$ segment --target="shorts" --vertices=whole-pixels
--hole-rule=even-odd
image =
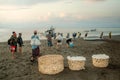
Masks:
[[[35,58],[40,55],[40,48],[38,47],[34,49],[32,49],[32,54],[33,58]]]
[[[22,47],[22,44],[19,44],[19,47]]]
[[[15,52],[15,46],[10,46],[11,52]]]

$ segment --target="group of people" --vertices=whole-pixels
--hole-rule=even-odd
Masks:
[[[22,33],[19,33],[18,38],[16,33],[17,32],[13,31],[11,36],[8,40],[8,42],[9,48],[12,54],[12,58],[15,58],[14,53],[17,52],[17,43],[19,47],[19,52],[22,53],[23,40],[22,39]]]
[[[62,33],[58,33],[58,34],[55,39],[56,40],[56,44],[58,45],[56,45],[57,49],[61,47],[63,38],[61,34]],[[49,31],[47,35],[46,35],[48,46],[49,47],[53,46],[52,37],[50,32]]]
[[[16,33],[17,32],[13,31],[11,36],[8,40],[8,42],[9,48],[12,54],[12,58],[14,59],[15,58],[15,54],[14,56],[15,52],[17,52],[17,44],[19,46],[19,50],[18,48],[20,54],[21,52],[22,54],[22,48],[23,44],[22,33],[19,33],[18,38]],[[34,33],[35,34],[31,36],[31,44],[32,52],[31,61],[34,61],[40,54],[40,47],[39,49],[40,41],[38,34],[37,36],[37,32],[35,29]],[[37,42],[37,40],[38,40],[38,41]]]
[[[75,32],[72,34],[73,38],[74,40],[78,34],[78,38],[82,37],[81,36],[81,33],[80,32],[76,33]],[[112,35],[111,36],[112,32],[109,32],[109,39],[111,39]],[[86,32],[84,36],[85,37],[89,36],[88,35],[88,32]],[[101,38],[103,38],[103,32],[101,32],[100,37]],[[66,38],[70,35],[69,34],[68,32]]]
[[[69,47],[73,48],[74,46],[73,39],[75,39],[78,34],[78,38],[82,37],[81,36],[81,33],[80,32],[76,33],[75,32],[72,34],[73,38],[70,38],[70,34],[68,33],[67,32],[66,41],[66,46]],[[57,47],[55,48],[60,50],[62,46],[63,42],[63,34],[61,33],[60,33],[56,34],[56,35],[54,39],[55,39],[56,46]],[[49,31],[47,35],[46,35],[48,47],[52,47],[53,46],[52,37],[53,37],[55,36],[52,36],[50,32]],[[38,45],[35,46],[37,47],[32,46],[32,52],[33,56],[40,56],[39,55],[40,51],[38,50],[40,50]],[[37,31],[34,31],[34,36],[33,34],[32,38],[36,35],[37,35],[37,33]],[[100,36],[101,39],[103,36],[103,31]],[[87,34],[86,32],[85,37],[87,37],[88,33]],[[111,37],[111,33],[109,33],[110,39]],[[39,41],[39,37],[37,36],[37,37]],[[34,58],[35,57],[33,57],[33,58]]]
[[[12,54],[12,58],[15,58],[14,53],[17,52],[17,43],[19,46],[19,52],[22,53],[22,48],[23,44],[22,33],[19,33],[18,38],[16,33],[17,32],[13,31],[11,36],[9,40],[8,41],[8,45],[10,46],[10,50]],[[35,61],[40,55],[40,47],[39,47],[41,43],[40,44],[40,39],[38,35],[37,36],[37,31],[35,30],[33,35],[31,37],[31,44],[32,52],[31,61]],[[61,48],[63,41],[63,35],[60,33],[59,32],[57,36],[56,34],[55,42],[56,40],[56,49],[61,49]],[[73,48],[74,46],[74,44],[72,38],[70,38],[70,34],[68,33],[67,32],[66,41],[66,46],[69,47]],[[48,47],[49,47],[53,46],[52,39],[53,36],[52,36],[50,32],[46,35],[47,41]],[[74,40],[76,37],[77,33],[73,33],[72,35]],[[81,34],[82,33],[78,32],[78,38],[80,38]],[[100,36],[101,39],[103,35],[103,31]],[[111,38],[111,33],[109,33],[109,37]],[[85,38],[87,35],[88,34],[85,34]]]
[[[56,36],[55,41],[56,46],[55,44],[57,50],[58,48],[60,50],[62,46],[63,42],[63,35],[60,33],[59,32]],[[68,32],[66,39],[66,43],[67,47],[74,47],[73,41],[72,38],[71,39]],[[49,47],[53,46],[52,39],[52,35],[51,37],[50,31],[46,36],[48,45]]]

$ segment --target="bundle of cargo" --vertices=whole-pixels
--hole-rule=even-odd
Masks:
[[[84,67],[85,65],[86,58],[82,56],[75,56],[71,57],[69,56],[67,57],[68,61],[69,69],[74,70],[81,70],[86,68]]]
[[[38,63],[39,71],[44,74],[56,74],[64,70],[64,61],[63,63],[64,59],[63,56],[59,55],[44,55],[46,56],[42,56],[38,58]]]
[[[109,56],[105,54],[95,54],[97,55],[93,55],[92,58],[93,65],[96,67],[107,67],[109,63]]]

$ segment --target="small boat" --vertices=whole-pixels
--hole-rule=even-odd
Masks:
[[[84,37],[83,39],[87,41],[101,41],[105,39],[98,37],[100,36],[90,36],[88,37]]]
[[[89,30],[85,30],[84,32],[89,32]]]
[[[96,29],[92,29],[89,31],[93,32],[91,31],[96,31]]]

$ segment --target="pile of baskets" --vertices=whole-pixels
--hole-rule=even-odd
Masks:
[[[62,72],[64,69],[64,57],[61,55],[45,55],[38,58],[38,67],[40,72],[44,74],[56,74]],[[70,70],[81,70],[85,69],[85,64],[86,58],[82,56],[71,56],[73,57],[68,56],[67,58],[68,64]],[[109,63],[109,56],[104,54],[96,54],[92,56],[92,60],[93,66],[98,67],[107,67]]]

